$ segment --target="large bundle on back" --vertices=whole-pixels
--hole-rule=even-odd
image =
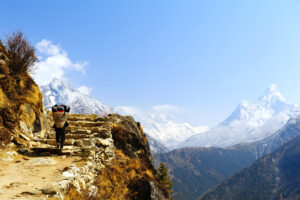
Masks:
[[[53,119],[55,123],[56,128],[63,128],[68,118],[68,113],[70,110],[71,109],[67,106],[63,105],[56,105],[52,107],[52,113]]]

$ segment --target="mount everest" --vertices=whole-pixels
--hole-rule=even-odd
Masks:
[[[218,125],[210,130],[204,133],[197,134],[189,138],[177,146],[177,148],[192,146],[215,147],[229,147],[240,143],[244,143],[258,141],[268,137],[285,125],[290,118],[298,116],[300,114],[300,110],[298,106],[293,104],[288,103],[279,91],[276,85],[272,84],[257,101],[250,103],[246,101],[242,101],[241,103],[228,118]]]

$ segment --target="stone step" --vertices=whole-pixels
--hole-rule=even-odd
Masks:
[[[87,129],[81,129],[77,128],[71,129],[68,128],[66,131],[67,134],[81,134],[90,135],[92,131]]]
[[[74,127],[69,127],[66,129],[66,133],[69,134],[87,134],[87,135],[99,133],[104,134],[110,135],[111,129],[110,127],[86,127],[84,128],[80,127],[76,127],[72,126]],[[55,132],[54,133],[55,135]]]
[[[97,116],[96,118],[90,117],[70,117],[69,115],[68,120],[69,121],[86,121],[93,122],[97,121]]]
[[[87,114],[89,115],[81,114],[69,114],[70,117],[74,117],[74,118],[78,117],[78,118],[82,117],[86,117],[97,118],[98,117],[97,114]]]
[[[94,127],[106,125],[106,123],[104,122],[98,121],[100,122],[85,121],[69,121],[69,123],[68,121],[69,125],[73,126],[82,127]]]
[[[44,139],[40,140],[40,142],[51,145],[56,146],[57,144],[57,143],[55,139]],[[64,145],[66,146],[70,146],[74,145],[75,140],[73,139],[69,139],[65,140],[65,141]]]
[[[93,138],[94,136],[95,135],[80,134],[66,134],[65,137],[67,139],[76,139],[89,138]]]
[[[81,139],[66,139],[64,145],[65,146],[74,146],[83,147],[95,145],[94,144],[95,141],[91,138],[83,138]],[[56,146],[57,144],[56,140],[54,139],[42,139],[44,140],[40,140],[40,142],[51,145]]]

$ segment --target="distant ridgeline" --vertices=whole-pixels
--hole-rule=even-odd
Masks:
[[[300,164],[299,160],[300,156],[300,137],[297,138],[284,145],[274,152],[257,161],[249,167],[236,174],[231,178],[225,181],[214,189],[208,192],[200,199],[203,200],[213,200],[217,199],[230,200],[238,200],[242,199],[255,200],[276,200],[280,199],[293,200],[300,199]]]
[[[192,200],[197,198],[205,192],[241,170],[251,165],[256,160],[275,150],[279,147],[299,136],[300,136],[300,118],[295,118],[289,120],[286,126],[267,138],[263,140],[256,142],[241,144],[226,149],[222,148],[200,148],[202,147],[194,148],[185,148],[176,150],[163,154],[154,155],[154,159],[156,166],[160,162],[166,163],[169,167],[173,182],[174,198],[179,200],[181,199]]]

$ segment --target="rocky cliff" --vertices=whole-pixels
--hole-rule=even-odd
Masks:
[[[95,115],[87,115],[71,114],[68,121],[70,125],[67,130],[65,146],[63,150],[56,149],[55,134],[51,128],[53,124],[51,117],[51,112],[44,110],[40,90],[28,73],[16,75],[11,73],[7,63],[9,62],[8,53],[0,42],[0,141],[1,145],[0,154],[0,199],[77,199],[169,199],[169,192],[157,181],[156,171],[152,164],[152,158],[147,139],[139,123],[129,116],[123,116],[115,114],[102,117]]]
[[[43,111],[42,94],[38,87],[28,73],[17,74],[13,74],[8,67],[9,59],[9,54],[0,41],[0,125],[1,133],[0,138],[2,145],[8,144],[12,141],[19,146],[25,146],[29,145],[26,141],[28,138],[33,139],[34,135],[42,135],[50,129],[46,121],[45,114]]]

